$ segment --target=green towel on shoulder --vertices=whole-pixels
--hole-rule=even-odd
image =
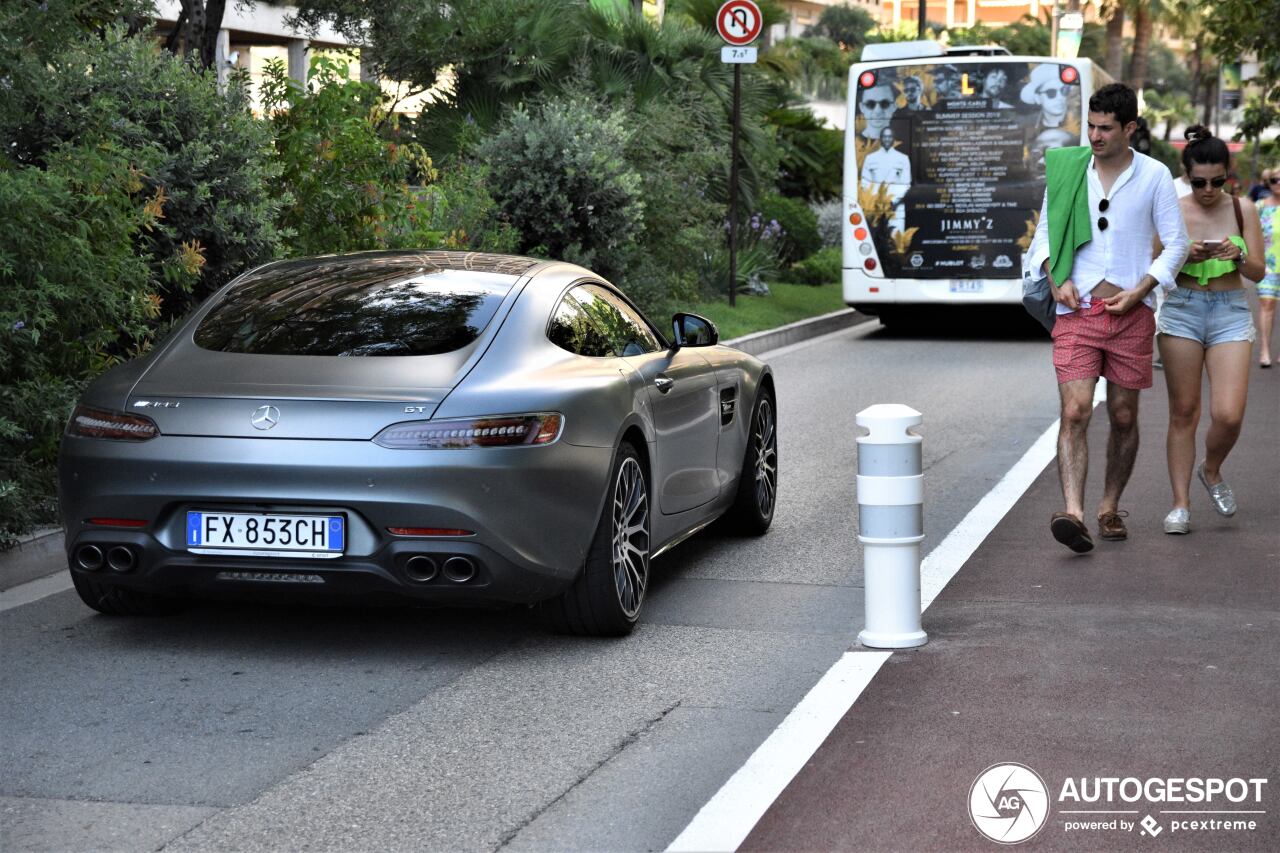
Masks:
[[[1048,206],[1048,226],[1050,257],[1050,271],[1056,287],[1070,278],[1075,251],[1090,240],[1092,233],[1086,176],[1092,150],[1087,145],[1049,149],[1045,153]]]

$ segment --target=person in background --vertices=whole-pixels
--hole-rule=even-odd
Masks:
[[[1260,343],[1259,364],[1260,368],[1270,368],[1272,364],[1270,341],[1274,325],[1277,302],[1280,298],[1280,167],[1263,172],[1268,176],[1269,194],[1262,199],[1258,206],[1263,236],[1265,275],[1257,284],[1259,303],[1258,328]]]
[[[1189,129],[1181,160],[1193,192],[1178,201],[1192,243],[1186,263],[1177,275],[1177,289],[1165,298],[1157,329],[1169,399],[1169,422],[1166,451],[1174,505],[1162,523],[1167,534],[1190,533],[1190,484],[1193,466],[1215,509],[1222,516],[1234,515],[1238,506],[1232,490],[1220,470],[1239,437],[1246,404],[1251,348],[1256,333],[1243,279],[1263,278],[1261,226],[1254,204],[1223,191],[1228,181],[1229,152],[1225,143],[1199,124]],[[1201,409],[1202,375],[1208,371],[1211,419],[1203,461],[1195,467],[1197,427]]]
[[[1264,169],[1260,176],[1259,182],[1250,188],[1249,193],[1249,197],[1255,204],[1272,195],[1270,183],[1270,179],[1274,173],[1272,169]]]

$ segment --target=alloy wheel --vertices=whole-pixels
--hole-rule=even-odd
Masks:
[[[643,601],[647,585],[649,546],[647,489],[642,470],[636,459],[627,457],[619,469],[614,488],[612,518],[612,558],[614,579],[619,605],[629,620],[637,615]]]
[[[766,519],[771,516],[776,498],[777,484],[777,455],[775,422],[770,400],[766,398],[761,400],[752,427],[752,443],[755,450],[755,491],[757,506],[760,513]]]

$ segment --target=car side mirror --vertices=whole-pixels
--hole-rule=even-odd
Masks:
[[[681,312],[675,314],[672,319],[673,335],[673,344],[672,349],[678,349],[682,347],[701,347],[717,345],[719,339],[718,330],[712,321],[699,315]]]

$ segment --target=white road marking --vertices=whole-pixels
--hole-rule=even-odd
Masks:
[[[733,851],[744,840],[760,817],[813,754],[889,657],[891,652],[847,652],[827,672],[770,736],[702,809],[667,849],[673,851]]]
[[[736,850],[772,804],[854,704],[891,652],[846,652],[743,765],[704,806],[667,849],[669,853],[704,851],[711,853]],[[926,609],[1055,456],[1059,421],[1055,421],[932,552],[922,562],[922,609]],[[1094,406],[1106,398],[1106,380],[1100,378],[1094,396]]]
[[[54,574],[25,583],[0,592],[0,613],[73,588],[70,572],[64,569]]]

